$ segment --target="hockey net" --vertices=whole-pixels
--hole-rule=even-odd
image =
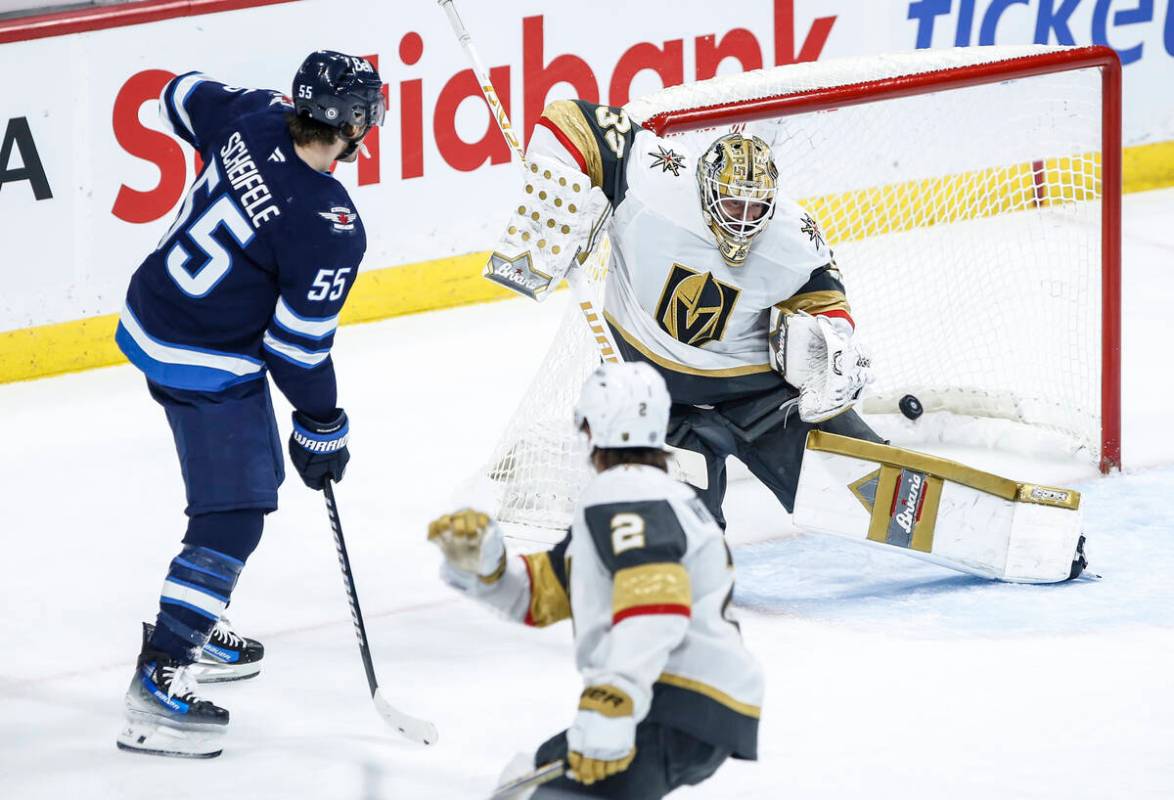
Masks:
[[[1105,48],[987,47],[910,53],[793,65],[673,87],[628,104],[629,115],[661,135],[677,137],[686,153],[696,153],[731,127],[744,128],[771,143],[783,190],[816,217],[842,271],[859,334],[871,350],[877,380],[862,406],[865,414],[895,413],[900,397],[912,393],[932,416],[999,419],[1055,438],[1105,470],[1119,465],[1119,294],[1120,70],[1114,54]],[[590,261],[547,358],[506,430],[486,470],[500,492],[499,519],[527,526],[558,529],[567,526],[574,500],[588,475],[586,448],[572,429],[572,407],[581,383],[599,361],[599,351],[578,307],[585,298],[600,309],[610,249],[605,241]]]

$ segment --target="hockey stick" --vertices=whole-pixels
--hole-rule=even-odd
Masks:
[[[489,76],[472,42],[471,36],[459,16],[452,0],[436,0],[446,13],[453,31],[472,64],[472,68],[491,112],[503,136],[522,164],[526,164],[525,153],[496,92]],[[586,277],[578,266],[573,264],[564,276],[568,283],[597,345],[600,358],[606,362],[619,362],[617,350],[609,332],[604,324],[602,314],[597,312],[589,291]],[[598,242],[599,226],[593,228],[589,241]]]
[[[432,723],[409,715],[397,709],[387,700],[378,684],[347,551],[333,488],[333,481],[326,479],[324,489],[327,510],[330,521],[357,638],[371,694],[376,710],[384,720],[406,738],[428,745],[435,743],[438,737],[437,729]]]
[[[511,800],[523,792],[549,782],[563,775],[566,770],[565,760],[560,759],[541,766],[511,781],[497,787],[488,800]]]

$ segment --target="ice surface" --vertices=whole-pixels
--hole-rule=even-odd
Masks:
[[[412,745],[385,729],[368,696],[322,501],[291,475],[233,600],[233,623],[266,643],[266,664],[257,680],[206,689],[234,715],[222,758],[192,763],[127,755],[114,749],[122,696],[138,645],[138,621],[153,615],[163,574],[183,532],[183,489],[166,422],[133,368],[121,367],[0,388],[5,447],[0,455],[0,642],[0,798],[427,798],[481,797],[515,751],[528,750],[570,722],[578,691],[568,625],[539,632],[509,625],[453,595],[435,576],[439,556],[424,540],[424,530],[458,481],[486,458],[559,323],[564,297],[541,306],[515,301],[392,320],[340,330],[336,351],[343,401],[352,419],[354,459],[337,493],[380,680],[391,703],[437,723],[441,741],[431,749]],[[683,798],[1170,798],[1174,792],[1174,439],[1169,422],[1168,303],[1174,292],[1174,190],[1126,197],[1124,321],[1125,475],[1097,479],[1086,465],[933,445],[929,449],[1022,478],[1075,482],[1084,493],[1090,558],[1103,579],[1045,588],[992,584],[903,558],[795,533],[770,493],[753,484],[733,485],[728,502],[744,634],[768,672],[759,763],[729,763],[707,784],[675,794]]]

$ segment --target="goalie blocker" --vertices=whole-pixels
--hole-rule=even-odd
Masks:
[[[1073,490],[1016,482],[951,461],[894,447],[812,430],[807,439],[794,508],[794,523],[802,529],[903,550],[909,555],[984,578],[1021,583],[1055,583],[1077,577],[1085,568],[1079,493]]]
[[[534,300],[543,301],[576,264],[581,264],[595,247],[611,215],[611,205],[602,191],[592,186],[587,176],[552,159],[533,155],[524,162],[525,185],[506,231],[487,261],[483,274],[488,279]]]

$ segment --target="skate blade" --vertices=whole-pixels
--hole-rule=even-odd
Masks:
[[[133,746],[119,740],[115,743],[119,749],[127,752],[164,757],[195,759],[209,759],[219,757],[222,753],[222,749],[207,752],[193,753],[178,751],[156,750]]]
[[[162,720],[156,715],[139,712],[127,709],[123,727],[116,740],[118,748],[125,751],[159,756],[204,759],[218,757],[222,752],[222,744],[226,726],[214,725],[191,724],[182,726]]]
[[[244,680],[256,677],[259,673],[261,668],[261,662],[256,662],[237,664],[228,664],[212,663],[200,661],[190,666],[190,672],[198,683],[206,684],[230,682]]]

